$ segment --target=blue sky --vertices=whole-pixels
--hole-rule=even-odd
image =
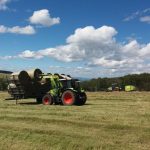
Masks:
[[[91,78],[96,77],[101,77],[120,76],[131,73],[150,72],[150,5],[150,1],[146,0],[141,1],[137,0],[132,1],[130,0],[77,0],[51,0],[47,1],[39,0],[34,1],[28,0],[0,0],[0,69],[3,69],[13,71],[18,71],[23,69],[40,68],[45,72],[49,72],[56,73],[54,72],[70,74],[74,76],[87,77]]]

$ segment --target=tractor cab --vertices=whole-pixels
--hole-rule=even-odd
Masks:
[[[72,88],[71,79],[67,80],[68,79],[59,79],[60,83],[61,82],[63,89],[71,89]]]
[[[58,75],[59,79],[60,83],[61,82],[63,89],[68,89],[79,92],[82,92],[82,89],[80,84],[80,80],[72,78],[70,75],[59,74],[61,75]]]

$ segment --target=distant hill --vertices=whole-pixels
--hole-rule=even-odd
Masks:
[[[91,79],[89,78],[79,77],[75,77],[75,78],[80,80],[81,81],[86,81]]]
[[[0,73],[3,74],[11,74],[13,72],[10,71],[0,70]]]

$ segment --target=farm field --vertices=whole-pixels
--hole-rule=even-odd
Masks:
[[[130,93],[120,92],[95,92],[87,93],[88,97],[87,105],[81,106],[58,106],[60,105],[45,106],[41,104],[40,105],[36,104],[34,99],[24,100],[19,100],[19,104],[17,106],[14,100],[4,100],[10,96],[4,92],[0,92],[0,150],[70,150],[96,150],[109,149],[116,150],[150,150],[150,92],[134,92]]]

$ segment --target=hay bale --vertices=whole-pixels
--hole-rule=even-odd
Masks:
[[[41,70],[37,68],[38,69],[35,69],[27,71],[28,74],[31,79],[32,80],[36,81],[40,81],[41,80],[41,76],[39,76],[43,73],[42,72]]]
[[[19,80],[21,84],[25,85],[29,84],[30,81],[31,83],[31,78],[30,77],[26,71],[21,71],[19,75],[18,76]]]

